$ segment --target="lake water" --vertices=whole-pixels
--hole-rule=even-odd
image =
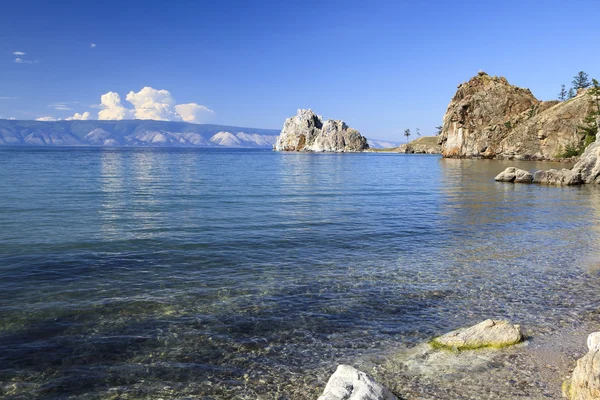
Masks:
[[[231,398],[302,399],[318,395],[336,365],[370,355],[384,355],[391,347],[414,345],[446,331],[487,318],[506,318],[540,332],[585,321],[600,305],[600,188],[592,187],[567,188],[496,183],[492,178],[508,165],[533,170],[552,167],[549,163],[442,159],[436,156],[381,154],[285,154],[259,150],[47,148],[0,148],[0,397],[12,399],[180,398],[227,399]]]

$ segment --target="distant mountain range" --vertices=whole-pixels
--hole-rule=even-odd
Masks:
[[[280,131],[272,129],[262,129],[206,124],[193,124],[189,123],[147,120],[129,120],[107,121],[92,120],[54,121],[0,120],[0,146],[142,146],[165,147],[181,146],[247,148],[272,148]],[[372,148],[397,147],[396,143],[368,139]]]

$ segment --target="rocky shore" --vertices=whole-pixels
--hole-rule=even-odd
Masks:
[[[433,340],[409,349],[400,349],[384,360],[358,360],[354,366],[340,365],[330,378],[319,400],[342,400],[451,399],[511,399],[515,398],[544,399],[559,399],[563,396],[572,400],[583,400],[598,399],[600,395],[600,333],[586,334],[594,326],[586,324],[578,327],[566,327],[544,336],[532,331],[522,332],[520,326],[511,324],[507,321],[487,320],[468,328],[458,329]],[[582,348],[587,340],[589,352],[584,355]],[[443,346],[435,345],[436,341],[442,341]]]
[[[438,143],[438,136],[424,136],[410,142],[410,143],[400,145],[400,146],[392,148],[376,149],[369,149],[370,152],[395,153],[412,154],[441,154],[441,147]]]

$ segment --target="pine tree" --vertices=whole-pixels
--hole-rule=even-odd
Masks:
[[[558,100],[563,101],[566,99],[567,93],[567,92],[565,88],[565,84],[561,85],[561,89],[558,96]]]
[[[592,108],[588,114],[584,119],[582,125],[578,125],[578,129],[584,133],[585,133],[585,137],[584,148],[595,141],[598,133],[598,126],[597,121],[600,116],[600,84],[596,79],[592,79],[592,88],[587,92],[591,96]]]
[[[570,99],[574,97],[575,97],[575,92],[573,88],[570,88],[567,95],[567,98]]]
[[[576,76],[574,76],[572,83],[575,91],[589,87],[591,84],[589,81],[588,76],[584,71],[580,71]]]
[[[437,132],[436,131],[436,135],[441,135],[443,128],[443,126],[436,126],[435,128]]]
[[[411,134],[410,131],[410,129],[405,129],[404,133],[404,137],[405,135],[407,138],[407,144],[409,139],[409,138]]]
[[[418,128],[416,128],[416,132],[417,136],[421,137],[419,136],[421,136],[420,133],[420,129]]]

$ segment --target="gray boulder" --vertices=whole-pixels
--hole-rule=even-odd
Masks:
[[[574,172],[579,173],[583,182],[588,184],[595,183],[600,183],[600,134],[599,134],[596,141],[588,146],[582,155],[581,155],[579,160],[572,169]]]
[[[468,328],[464,328],[453,331],[434,339],[431,343],[434,347],[462,350],[469,350],[488,347],[500,348],[519,343],[524,339],[519,325],[515,325],[503,320],[496,320],[488,319],[478,324]]]
[[[311,110],[300,109],[294,117],[289,118],[285,121],[284,126],[274,146],[275,151],[302,151],[325,152],[361,152],[369,148],[366,138],[361,135],[358,131],[347,126],[343,121],[337,120],[329,120],[325,121]]]
[[[323,393],[317,400],[397,400],[390,390],[375,381],[371,376],[348,365],[339,365],[336,371],[330,378]]]
[[[577,365],[574,371],[570,383],[568,380],[563,386],[563,393],[569,400],[585,400],[600,399],[600,332],[594,332],[588,338],[588,346],[589,350],[587,354],[577,361]]]
[[[568,186],[571,185],[578,185],[582,183],[581,174],[573,170],[565,169],[559,170],[552,169],[548,170],[535,171],[533,178],[533,183]]]
[[[496,181],[504,182],[527,183],[531,183],[533,179],[533,175],[527,171],[513,167],[509,167],[495,177]]]

